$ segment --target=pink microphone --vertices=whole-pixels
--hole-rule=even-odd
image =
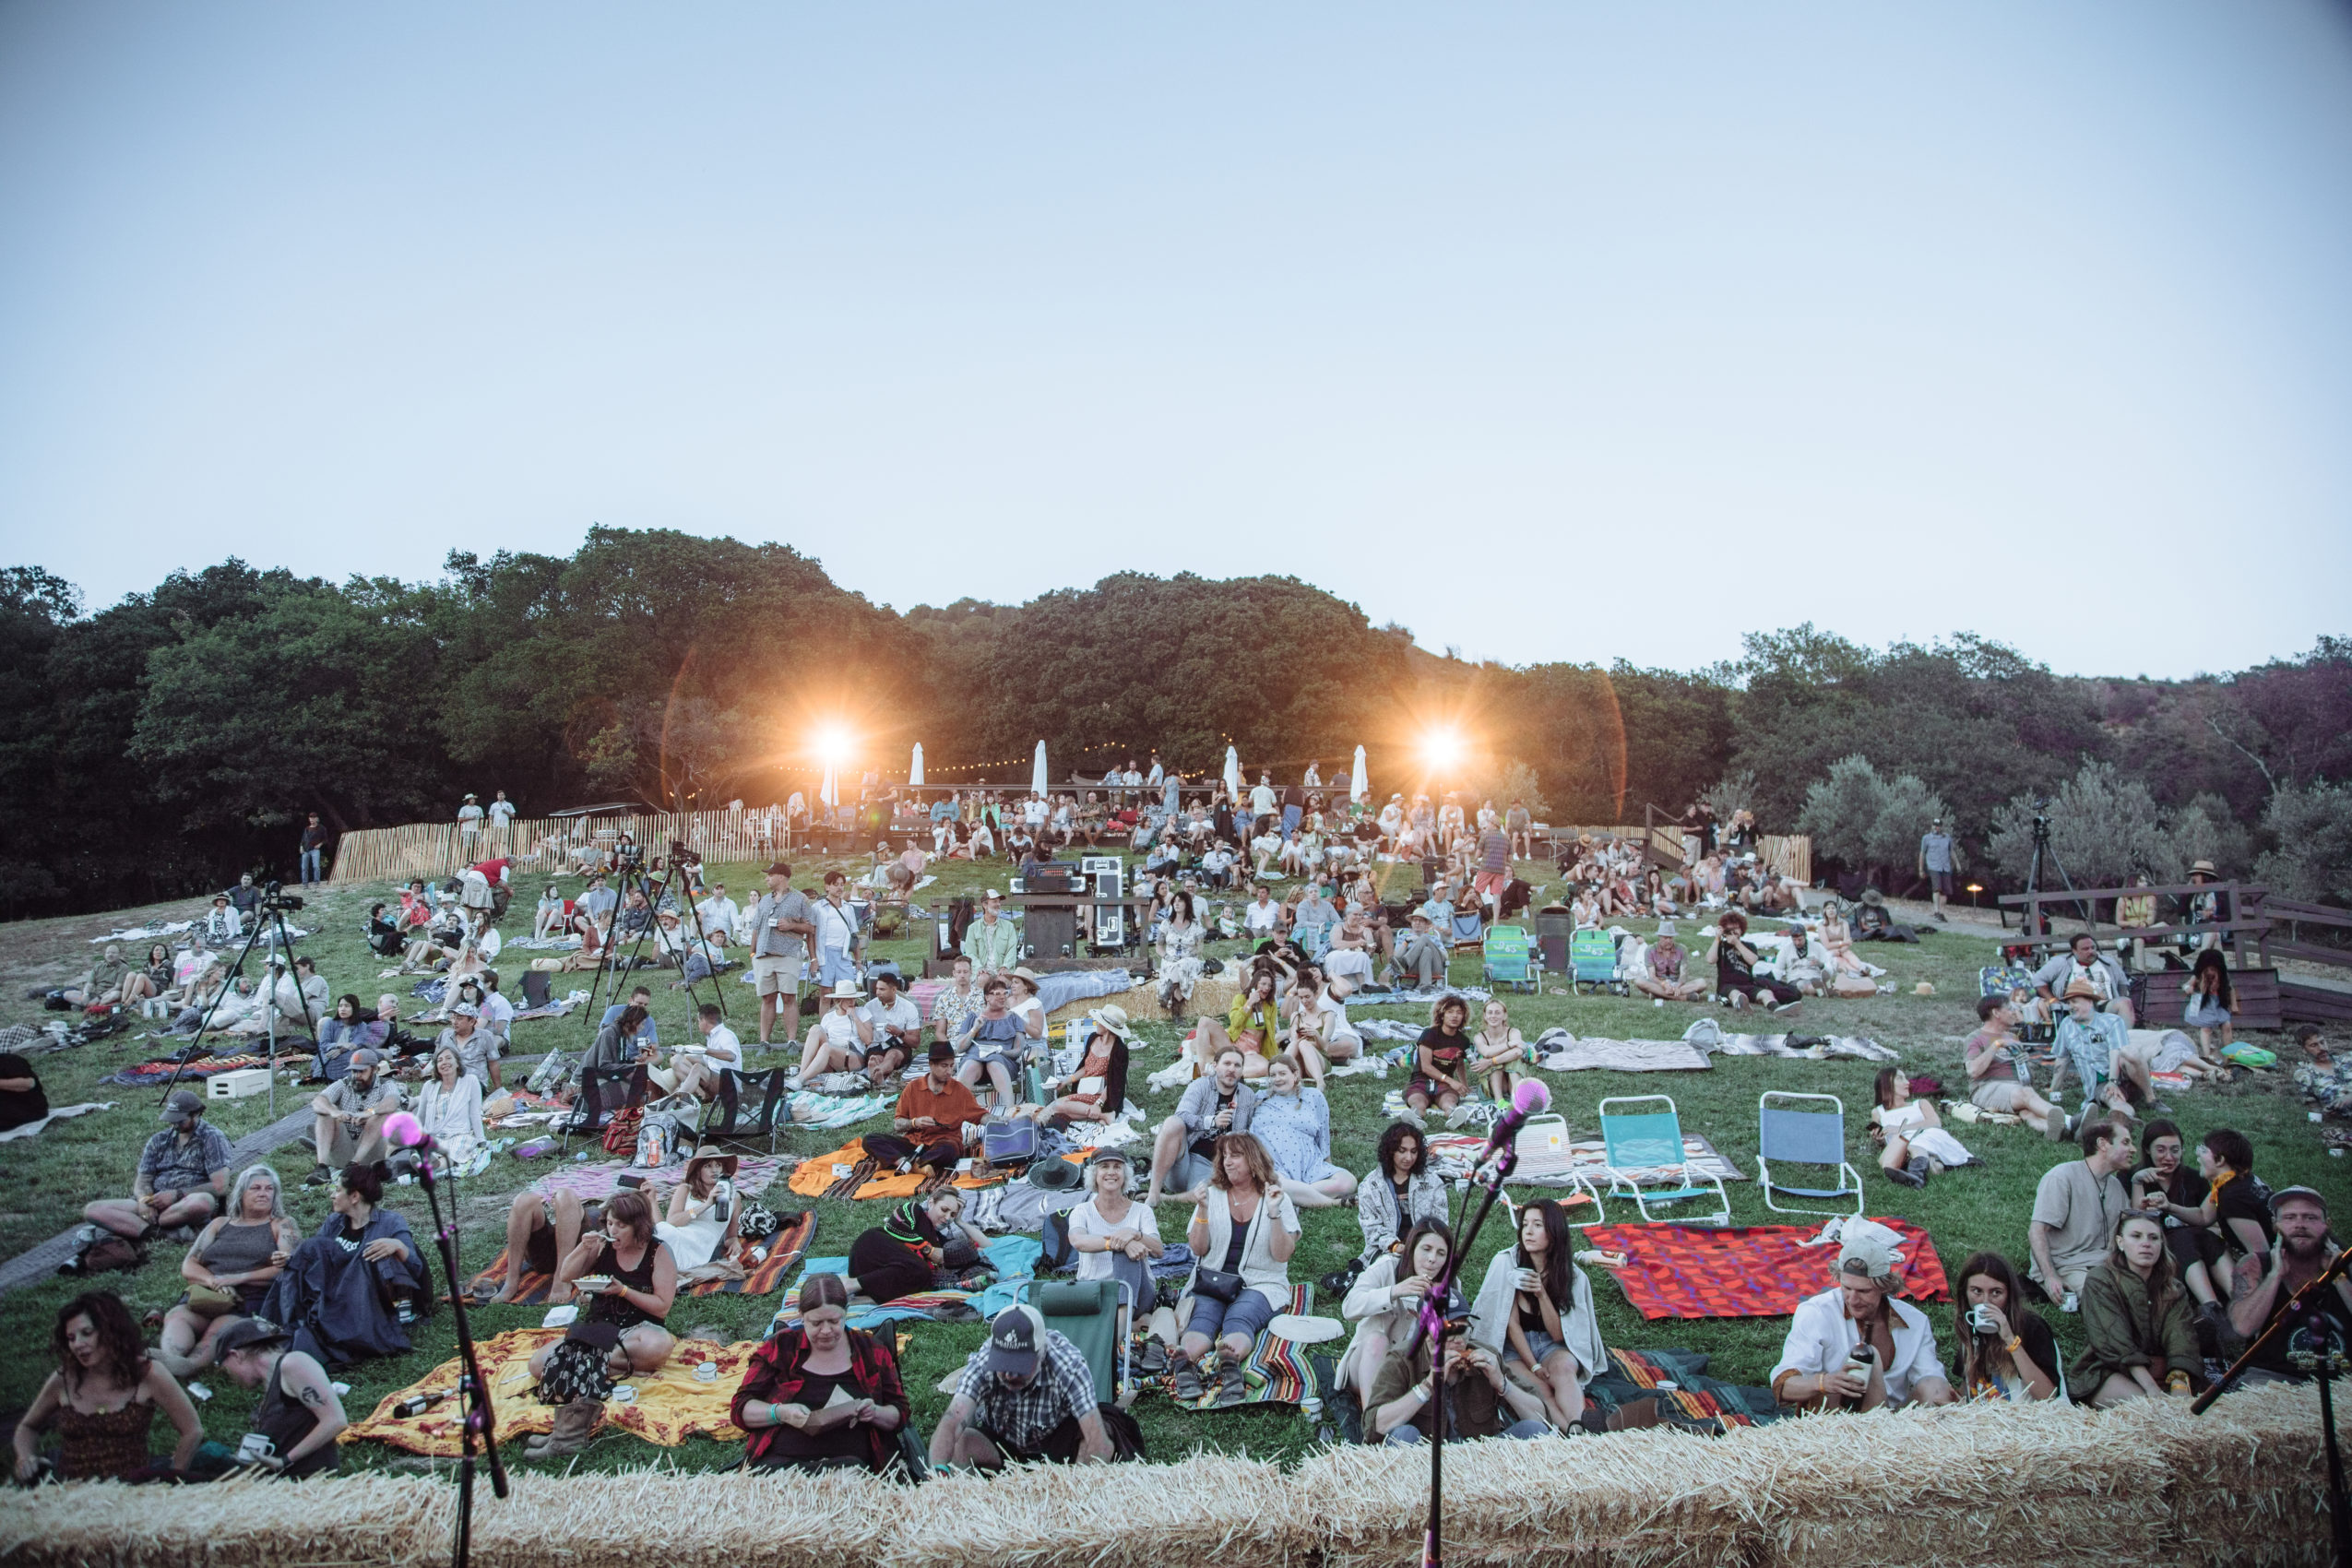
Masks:
[[[1549,1087],[1538,1079],[1530,1077],[1522,1080],[1514,1091],[1511,1106],[1495,1121],[1487,1147],[1488,1154],[1510,1146],[1530,1115],[1548,1108],[1550,1101]]]
[[[432,1141],[417,1118],[406,1110],[387,1115],[383,1125],[383,1132],[388,1143],[402,1147],[412,1148],[429,1145]]]

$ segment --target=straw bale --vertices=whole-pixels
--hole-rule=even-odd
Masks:
[[[861,1472],[683,1474],[663,1470],[566,1477],[517,1474],[509,1499],[477,1508],[473,1539],[478,1559],[505,1568],[728,1568],[753,1562],[779,1568],[873,1568],[883,1561],[885,1547],[905,1534],[915,1493],[908,1487]]]
[[[1271,1462],[1198,1453],[1175,1464],[1014,1467],[993,1477],[962,1475],[936,1479],[923,1486],[914,1526],[889,1554],[890,1568],[1012,1568],[1045,1564],[1111,1568],[1198,1568],[1210,1563],[1248,1563],[1253,1568],[1313,1562],[1322,1531],[1311,1510],[1301,1506],[1295,1480]]]
[[[361,1568],[414,1562],[424,1552],[444,1558],[455,1521],[456,1491],[428,1479],[370,1475],[295,1484],[242,1477],[202,1487],[129,1486],[112,1481],[46,1487],[15,1493],[0,1504],[0,1559],[17,1566],[118,1565],[123,1568]]]

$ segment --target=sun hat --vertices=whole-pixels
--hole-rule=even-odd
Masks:
[[[826,993],[827,999],[863,1000],[863,992],[853,980],[845,978],[837,982],[833,990]]]
[[[1043,976],[1027,966],[1017,966],[1008,972],[1013,976],[1028,980],[1034,986],[1042,981]]]
[[[991,1322],[989,1344],[983,1355],[982,1371],[1027,1377],[1038,1370],[1045,1328],[1042,1314],[1034,1307],[1024,1303],[1007,1307]]]
[[[723,1175],[731,1179],[735,1175],[739,1165],[739,1158],[713,1145],[704,1145],[696,1146],[685,1162],[683,1176],[690,1182],[697,1166],[705,1163],[717,1162],[724,1167]]]
[[[1108,1004],[1090,1012],[1087,1016],[1089,1021],[1132,1043],[1135,1037],[1125,1008],[1114,1004]]]
[[[2202,873],[2212,876],[2218,876],[2218,872],[2214,862],[2205,859],[2195,860],[2190,868],[2190,874]]]
[[[1081,1183],[1082,1174],[1077,1165],[1059,1158],[1039,1158],[1028,1171],[1028,1181],[1031,1186],[1049,1192],[1075,1191]]]
[[[2078,978],[2069,983],[2061,1000],[2070,1001],[2080,998],[2097,1002],[2101,999],[2099,990],[2085,978]]]
[[[1865,888],[1860,896],[1860,902],[1875,906],[1883,906],[1884,902],[1884,895],[1875,886]]]
[[[1679,933],[1676,922],[1670,919],[1663,919],[1658,921],[1656,936],[1660,939],[1677,937]]]

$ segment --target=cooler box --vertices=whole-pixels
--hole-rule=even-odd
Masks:
[[[265,1068],[247,1068],[218,1074],[208,1079],[208,1098],[220,1099],[233,1099],[266,1093],[269,1086],[269,1070]]]

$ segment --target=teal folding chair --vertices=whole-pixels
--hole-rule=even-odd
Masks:
[[[1608,1181],[1610,1196],[1633,1199],[1642,1221],[1727,1225],[1731,1220],[1728,1198],[1721,1178],[1698,1167],[1687,1154],[1675,1104],[1669,1096],[1660,1094],[1603,1098],[1598,1108],[1606,1164],[1601,1173]],[[1653,1216],[1650,1206],[1710,1199],[1714,1209],[1706,1215]],[[1663,1104],[1664,1110],[1612,1113],[1610,1106]]]
[[[1759,1098],[1759,1182],[1768,1207],[1776,1212],[1836,1218],[1863,1213],[1862,1182],[1854,1167],[1845,1159],[1843,1101],[1832,1094],[1767,1091]],[[1799,1186],[1776,1177],[1773,1166],[1776,1160],[1783,1166],[1807,1166],[1836,1173],[1837,1186]],[[1800,1198],[1842,1203],[1850,1196],[1852,1207],[1817,1208],[1781,1204],[1775,1199],[1776,1192]],[[1788,1102],[1809,1102],[1813,1108],[1800,1109]]]
[[[1122,1307],[1129,1309],[1129,1322],[1133,1321],[1131,1296],[1125,1282],[1112,1279],[1069,1282],[1028,1280],[1016,1284],[1016,1298],[1037,1307],[1048,1328],[1063,1333],[1084,1355],[1094,1378],[1098,1403],[1113,1403],[1127,1376],[1127,1336],[1118,1332]]]

